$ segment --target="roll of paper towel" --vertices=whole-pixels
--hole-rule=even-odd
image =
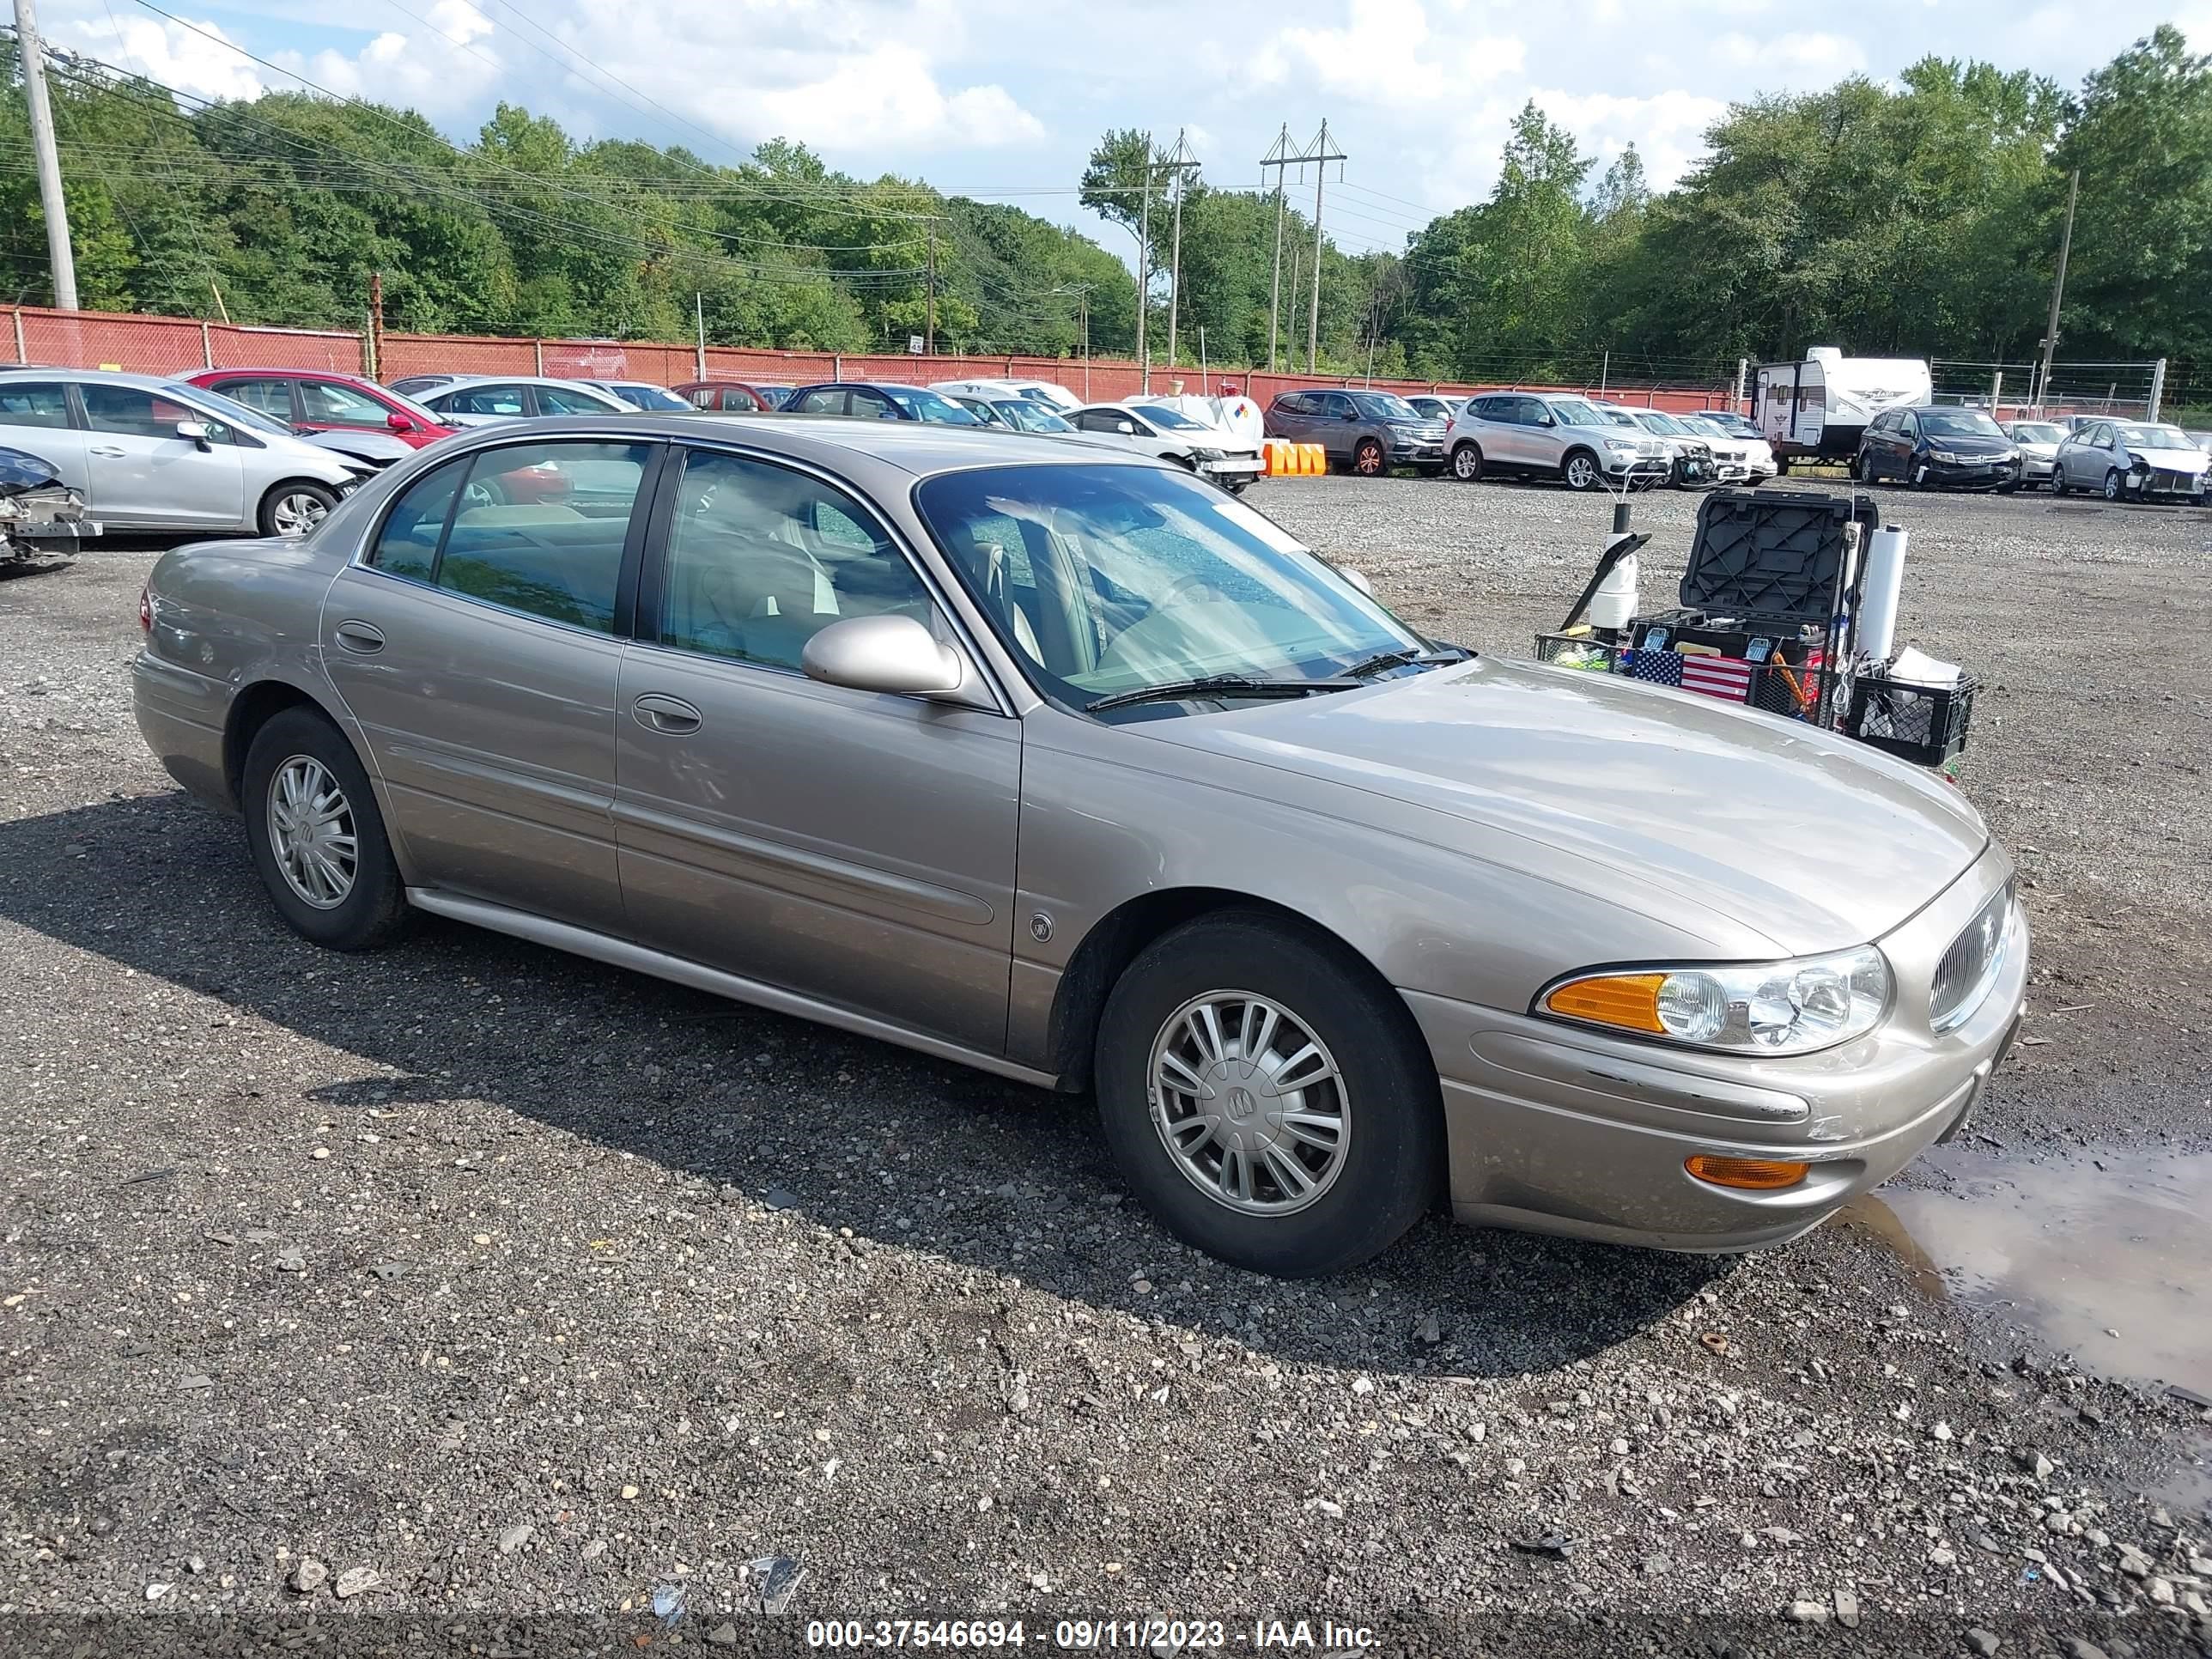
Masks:
[[[1875,531],[1867,556],[1859,610],[1856,648],[1861,654],[1877,661],[1887,661],[1892,654],[1909,532],[1892,526]]]

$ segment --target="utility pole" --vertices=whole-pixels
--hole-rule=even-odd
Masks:
[[[1345,154],[1331,151],[1328,129],[1325,119],[1310,149],[1301,159],[1317,163],[1315,217],[1315,261],[1309,325],[1308,374],[1316,373],[1319,312],[1323,243],[1322,212],[1323,191],[1327,164],[1332,161],[1340,162],[1349,158]]]
[[[1137,289],[1136,345],[1140,368],[1141,390],[1149,393],[1149,359],[1147,345],[1147,291],[1150,274],[1149,208],[1153,168],[1153,148],[1149,131],[1143,137],[1144,147]]]
[[[1047,292],[1054,295],[1073,294],[1079,300],[1079,310],[1080,348],[1085,364],[1085,399],[1090,401],[1091,356],[1088,332],[1088,295],[1094,284],[1079,283],[1055,287]]]
[[[71,311],[79,309],[73,256],[40,40],[32,0],[15,0],[15,26],[22,67],[42,211],[46,224],[53,289],[58,308]]]
[[[1278,368],[1278,329],[1281,281],[1283,240],[1286,210],[1285,188],[1285,169],[1298,155],[1291,147],[1285,123],[1270,150],[1260,163],[1263,177],[1269,166],[1277,169],[1275,192],[1278,210],[1270,307],[1270,338],[1268,368],[1272,372]]]
[[[2078,167],[2070,172],[2066,215],[2056,270],[2042,360],[2039,411],[2049,398],[2049,385],[2059,331],[2058,326],[2080,179]]]
[[[934,356],[934,328],[936,318],[936,267],[934,222],[928,228],[927,285],[927,308],[924,349],[926,356]]]
[[[706,338],[703,318],[703,294],[695,290],[696,348],[695,357],[695,378],[703,381],[707,377]]]
[[[1177,322],[1180,306],[1180,220],[1187,175],[1196,170],[1198,163],[1188,149],[1185,131],[1179,130],[1176,150],[1163,168],[1172,173],[1175,190],[1171,258],[1169,359],[1171,368],[1176,361]]]
[[[369,311],[371,325],[369,374],[372,379],[380,377],[385,320],[383,295],[380,270],[372,270],[369,290]],[[211,281],[211,291],[215,293],[219,312],[222,313],[225,323],[228,322],[227,309]]]

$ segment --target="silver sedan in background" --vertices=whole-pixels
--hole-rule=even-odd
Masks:
[[[1381,1251],[1439,1200],[1464,1219],[1686,1250],[1737,1250],[1796,1236],[1966,1122],[2021,1018],[2028,951],[2010,860],[1957,789],[1840,737],[1658,687],[1492,658],[1425,639],[1279,526],[1182,468],[1060,440],[908,422],[626,416],[461,434],[379,477],[298,545],[211,542],[167,554],[149,577],[133,684],[140,730],[174,778],[245,817],[246,846],[276,910],[301,936],[341,951],[389,944],[426,910],[1042,1085],[1094,1093],[1105,1139],[1127,1184],[1178,1237],[1247,1268],[1289,1275],[1339,1272]]]
[[[2004,423],[2003,431],[2018,447],[2021,461],[2021,483],[2027,488],[2051,484],[2060,445],[2066,441],[2067,430],[2053,422],[2022,420]]]

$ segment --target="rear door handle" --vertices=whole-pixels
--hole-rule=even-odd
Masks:
[[[343,648],[363,654],[374,653],[383,649],[386,641],[380,630],[364,622],[349,619],[339,623],[333,630],[337,642]]]
[[[704,720],[698,708],[680,699],[663,694],[654,693],[640,696],[634,703],[634,718],[649,730],[665,734],[684,734],[699,730]]]

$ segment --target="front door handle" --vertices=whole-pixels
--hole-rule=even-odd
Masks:
[[[128,453],[121,447],[105,446],[90,447],[88,452],[90,455],[106,458],[121,458]]]
[[[385,636],[378,629],[364,622],[349,619],[339,623],[334,629],[335,639],[342,647],[359,653],[368,654],[381,651],[386,642]]]
[[[699,730],[704,719],[696,708],[680,699],[663,694],[653,693],[638,696],[634,704],[634,718],[649,730],[665,734],[684,734]]]

